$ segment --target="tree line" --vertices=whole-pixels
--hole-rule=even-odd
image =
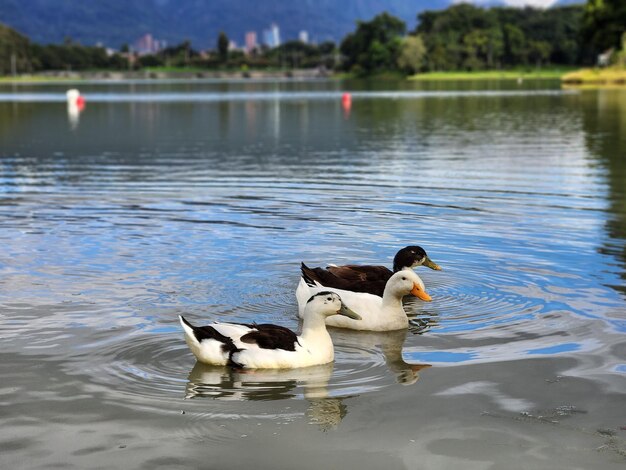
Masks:
[[[228,37],[221,32],[212,51],[197,51],[188,40],[150,55],[134,56],[126,45],[110,55],[103,47],[82,46],[68,39],[62,44],[43,45],[31,43],[28,39],[10,28],[0,25],[0,75],[51,70],[124,70],[151,67],[179,67],[247,69],[323,67],[348,71],[357,74],[369,74],[381,71],[400,71],[404,73],[512,68],[519,66],[594,64],[597,54],[611,48],[619,49],[626,24],[626,0],[588,0],[586,4],[546,9],[497,7],[483,8],[467,4],[456,4],[442,11],[425,11],[419,14],[416,29],[408,32],[404,21],[384,12],[369,21],[357,22],[356,30],[345,37],[338,47],[332,42],[306,44],[299,41],[289,41],[276,48],[259,47],[247,55],[242,50],[230,50]]]
[[[289,41],[275,48],[259,47],[247,54],[240,50],[230,50],[228,37],[223,33],[219,33],[215,49],[208,51],[201,51],[194,49],[190,41],[184,41],[152,54],[138,55],[133,53],[127,44],[122,45],[119,51],[109,52],[103,47],[81,45],[68,39],[62,44],[43,45],[30,42],[28,38],[7,27],[0,24],[0,75],[8,75],[14,73],[31,73],[45,71],[130,70],[165,67],[170,68],[227,69],[308,68],[324,67],[334,70],[336,63],[336,46],[334,42],[325,42],[318,44],[306,44],[299,41]]]
[[[356,31],[348,35],[340,44],[344,69],[359,74],[369,74],[381,71],[398,70],[408,73],[431,71],[465,71],[502,69],[518,67],[540,67],[546,65],[594,65],[598,54],[612,48],[618,51],[626,28],[626,0],[588,0],[585,5],[573,5],[547,9],[498,7],[484,8],[465,3],[457,4],[440,11],[424,11],[418,15],[417,27],[407,35],[405,22],[385,13],[368,22],[359,22]]]

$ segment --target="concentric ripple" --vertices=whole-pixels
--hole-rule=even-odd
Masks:
[[[503,270],[496,267],[486,267],[469,263],[463,266],[448,266],[444,275],[438,275],[420,272],[427,283],[428,289],[434,299],[432,303],[426,304],[416,299],[408,299],[405,305],[405,309],[409,315],[412,324],[418,327],[436,328],[438,333],[460,333],[528,321],[536,316],[543,308],[545,302],[539,297],[535,298],[516,292],[515,287],[526,281],[519,273]]]
[[[225,367],[213,367],[196,362],[183,340],[182,332],[177,330],[174,334],[131,335],[118,342],[113,342],[74,356],[67,366],[70,370],[89,359],[89,367],[82,366],[80,373],[89,375],[94,382],[109,388],[111,394],[125,396],[125,400],[133,402],[135,397],[142,404],[148,399],[157,401],[173,397],[198,398],[209,398],[226,401],[259,401],[289,399],[313,399],[357,395],[378,390],[398,383],[411,384],[416,382],[424,365],[406,363],[402,358],[402,348],[407,332],[403,331],[376,334],[372,333],[344,332],[340,330],[332,330],[336,351],[336,363],[291,370],[235,370]]]
[[[216,429],[231,420],[288,422],[303,414],[322,427],[338,424],[354,396],[399,390],[401,384],[419,388],[437,368],[572,355],[584,374],[623,374],[623,245],[620,178],[607,178],[613,163],[594,155],[595,140],[616,130],[595,128],[602,115],[617,115],[611,95],[598,107],[583,94],[527,88],[514,83],[500,92],[430,92],[408,82],[395,90],[354,89],[352,109],[341,108],[342,85],[334,82],[303,85],[191,83],[163,90],[126,85],[83,84],[80,90],[94,98],[80,116],[67,115],[63,85],[17,87],[1,91],[0,115],[4,116],[0,165],[0,337],[5,355],[19,365],[38,357],[23,388],[29,401],[47,393],[35,372],[51,363],[71,388],[55,387],[61,401],[89,395],[123,407],[183,415],[191,437],[202,439],[206,421],[219,417],[208,439],[233,438],[232,429]],[[301,260],[312,265],[358,263],[390,265],[396,250],[410,244],[422,245],[443,271],[417,269],[434,301],[407,300],[410,331],[379,334],[332,330],[336,363],[299,371],[237,371],[196,365],[175,319],[181,313],[197,324],[219,321],[270,322],[297,329],[295,292]]]

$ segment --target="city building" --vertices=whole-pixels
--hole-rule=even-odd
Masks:
[[[301,32],[300,30],[298,37],[300,42],[307,44],[309,43],[309,35],[307,31],[306,30],[302,30]]]
[[[274,48],[280,46],[281,42],[280,35],[280,30],[277,24],[272,23],[269,29],[263,30],[263,41],[264,45],[269,46],[267,47]]]
[[[270,29],[272,36],[274,47],[276,47],[280,46],[281,42],[280,34],[280,30],[277,24],[273,23],[272,24],[270,28]]]
[[[252,52],[258,47],[257,40],[257,33],[254,31],[247,31],[245,37],[245,49],[248,54]]]
[[[155,38],[149,33],[147,33],[135,41],[132,46],[133,51],[139,55],[143,55],[152,54],[156,53],[167,47],[167,43],[163,40],[159,40]]]

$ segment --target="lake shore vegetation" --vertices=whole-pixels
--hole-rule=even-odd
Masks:
[[[14,80],[33,81],[43,74],[49,79],[116,78],[200,78],[320,76],[355,77],[408,77],[412,80],[494,80],[560,78],[569,83],[608,80],[621,83],[624,47],[621,42],[626,22],[626,4],[621,0],[589,0],[585,3],[544,9],[501,7],[486,8],[464,3],[455,4],[443,10],[420,12],[416,29],[409,31],[403,21],[387,13],[382,13],[370,20],[357,22],[355,30],[337,44],[331,41],[313,44],[290,40],[276,47],[259,46],[251,50],[231,49],[225,32],[218,33],[213,49],[198,51],[187,40],[155,53],[139,55],[125,44],[116,50],[78,44],[69,38],[62,44],[37,44],[9,27],[0,25],[0,75]],[[588,69],[572,72],[577,68],[599,64],[611,67],[604,70]]]

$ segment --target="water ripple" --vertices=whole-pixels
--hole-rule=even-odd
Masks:
[[[401,385],[420,386],[436,368],[564,356],[579,359],[571,374],[623,375],[623,264],[619,201],[620,181],[606,161],[596,158],[590,143],[589,118],[578,108],[587,95],[556,90],[450,91],[399,90],[394,92],[354,90],[350,113],[340,107],[341,86],[330,83],[312,91],[293,88],[248,93],[239,85],[222,93],[210,88],[160,93],[115,86],[113,90],[86,87],[87,107],[77,123],[67,117],[62,89],[18,87],[19,93],[0,93],[0,113],[4,118],[0,164],[0,334],[5,352],[59,362],[66,374],[84,380],[108,401],[162,413],[173,413],[164,403],[179,403],[191,424],[181,435],[201,439],[230,439],[232,430],[207,424],[215,416],[289,422],[305,411],[312,422],[331,427],[342,420],[352,396],[390,393]],[[336,348],[336,364],[306,371],[244,373],[195,365],[175,319],[182,312],[199,323],[224,320],[270,322],[297,329],[295,293],[301,260],[312,265],[355,263],[389,264],[397,249],[408,244],[420,244],[443,269],[440,273],[419,269],[434,302],[406,301],[412,325],[409,331],[379,335],[332,330]],[[264,417],[253,404],[261,400],[273,410]]]

